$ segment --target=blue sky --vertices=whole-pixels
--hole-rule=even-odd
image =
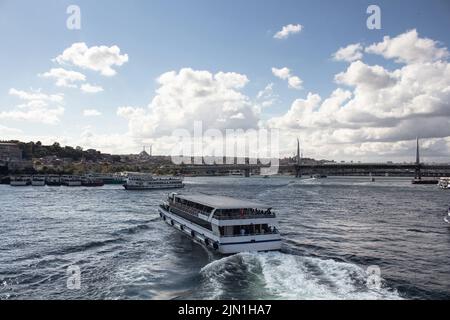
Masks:
[[[124,106],[147,108],[159,86],[156,80],[162,73],[187,67],[196,70],[206,70],[214,74],[221,71],[246,75],[249,81],[242,91],[252,100],[268,83],[273,83],[273,89],[278,98],[270,108],[265,109],[259,118],[266,120],[286,113],[295,99],[305,99],[310,91],[326,98],[337,88],[334,77],[348,67],[347,62],[333,60],[332,55],[340,48],[352,43],[360,43],[365,46],[382,41],[385,35],[393,37],[415,28],[420,36],[438,41],[442,47],[450,46],[450,3],[446,1],[363,1],[352,0],[340,1],[205,1],[201,0],[181,1],[40,1],[0,0],[0,37],[2,44],[0,55],[0,111],[8,111],[20,102],[8,93],[11,88],[27,91],[41,89],[42,93],[64,93],[64,112],[58,123],[52,125],[0,118],[0,126],[20,130],[18,137],[63,137],[69,142],[74,141],[85,126],[91,126],[96,134],[127,134],[129,122],[116,114],[117,107]],[[114,68],[117,72],[116,76],[106,77],[95,71],[63,67],[84,73],[90,83],[102,86],[105,91],[94,94],[87,94],[75,89],[56,87],[54,81],[37,76],[59,66],[52,60],[76,42],[83,42],[88,46],[118,46],[129,58],[128,62]],[[286,67],[303,80],[303,90],[293,90],[281,79],[274,77],[272,67]],[[369,30],[366,26],[366,10],[369,4],[378,4],[382,11],[382,30]],[[82,30],[67,30],[66,25],[66,8],[74,3],[81,8]],[[366,55],[363,61],[369,65],[380,64],[389,71],[399,67],[397,62],[376,55]],[[284,39],[274,39],[274,34],[287,24],[302,24],[303,30]],[[83,117],[83,109],[96,109],[103,114],[99,117]]]

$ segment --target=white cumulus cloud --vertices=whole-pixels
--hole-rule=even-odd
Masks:
[[[121,66],[129,60],[128,55],[126,54],[121,54],[121,50],[118,46],[114,45],[110,47],[106,46],[95,46],[89,47],[83,42],[71,44],[72,46],[64,50],[65,51],[54,59],[60,64],[71,64],[86,69],[97,71],[106,76],[114,76],[117,72],[112,68],[115,66]]]
[[[56,81],[56,85],[60,87],[70,87],[75,88],[76,86],[75,82],[82,82],[86,80],[86,79],[85,75],[79,72],[71,71],[61,68],[53,68],[49,71],[39,75],[40,76],[44,78],[48,78],[55,79]]]
[[[283,80],[287,80],[288,82],[289,87],[295,89],[302,89],[303,80],[298,77],[299,76],[292,75],[291,70],[288,68],[284,67],[279,69],[277,68],[272,68],[272,71],[273,75]]]
[[[157,80],[159,86],[154,97],[147,109],[127,106],[118,108],[117,114],[127,119],[131,135],[137,138],[152,138],[166,136],[170,136],[175,129],[184,129],[192,131],[194,121],[201,121],[204,131],[211,128],[222,130],[240,128],[245,129],[258,127],[258,109],[252,105],[249,98],[240,91],[249,81],[245,75],[232,72],[224,72],[212,73],[208,71],[202,71],[185,68],[178,71],[173,71],[162,74]]]
[[[40,91],[42,90],[28,91],[18,90],[11,87],[9,94],[16,97],[23,102],[10,110],[0,112],[0,119],[31,122],[50,124],[55,124],[59,122],[61,117],[64,113],[64,109],[61,105],[64,100],[64,94],[46,94]]]
[[[102,115],[103,114],[99,111],[95,109],[86,109],[84,110],[83,111],[83,115],[86,117],[93,117]]]
[[[93,85],[86,83],[81,86],[81,90],[86,93],[96,93],[104,91],[104,90],[101,86]]]
[[[303,26],[299,24],[289,24],[287,25],[282,27],[282,30],[278,31],[274,36],[274,38],[279,39],[285,39],[289,37],[290,35],[302,32]]]
[[[270,127],[282,129],[283,145],[295,151],[295,136],[301,136],[304,143],[315,153],[310,156],[332,159],[334,158],[384,160],[389,156],[395,159],[414,160],[415,136],[424,137],[424,153],[441,160],[450,157],[450,63],[443,58],[447,55],[437,47],[437,41],[418,37],[416,32],[409,31],[394,38],[385,37],[382,45],[374,47],[387,59],[398,59],[406,64],[393,70],[389,70],[380,65],[370,65],[360,60],[353,61],[345,70],[335,76],[336,83],[349,89],[336,88],[330,96],[323,98],[314,93],[308,93],[306,98],[296,99],[286,113],[268,120],[266,124]],[[408,50],[398,47],[396,42],[401,40]]]
[[[340,48],[337,52],[333,54],[333,59],[337,61],[344,61],[351,62],[362,59],[363,57],[363,46],[359,43],[354,43],[356,44],[351,44],[345,47]]]
[[[366,52],[381,55],[387,59],[394,59],[398,62],[407,63],[422,63],[435,61],[448,58],[449,54],[447,48],[439,47],[439,43],[437,41],[427,38],[420,38],[417,31],[415,29],[399,35],[393,38],[385,36],[382,42],[376,43],[366,48]]]

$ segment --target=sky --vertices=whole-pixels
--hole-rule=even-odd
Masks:
[[[450,2],[445,0],[423,1],[370,1],[354,0],[332,1],[212,0],[50,1],[0,0],[0,140],[13,139],[78,146],[114,153],[139,153],[144,145],[153,145],[154,154],[170,154],[177,142],[172,133],[179,128],[192,132],[195,121],[201,121],[204,129],[278,130],[280,156],[293,155],[296,151],[296,138],[300,138],[304,156],[340,161],[414,161],[416,136],[421,138],[422,154],[426,161],[450,162],[450,71],[448,47],[450,43]],[[369,29],[367,8],[375,3],[380,9],[380,29]],[[67,8],[75,4],[80,10],[80,29],[69,29]]]

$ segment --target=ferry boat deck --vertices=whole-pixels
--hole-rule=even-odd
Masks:
[[[221,196],[214,196],[201,194],[195,195],[180,195],[172,192],[166,202],[160,206],[159,211],[161,217],[170,225],[178,229],[211,248],[224,254],[229,254],[247,251],[266,251],[279,250],[281,246],[281,237],[277,227],[276,216],[271,207],[264,204]]]

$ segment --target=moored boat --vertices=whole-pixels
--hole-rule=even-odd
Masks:
[[[104,184],[103,180],[89,177],[83,177],[81,180],[81,185],[87,187],[99,187],[104,186]]]
[[[438,183],[438,179],[436,178],[416,178],[412,180],[412,184],[430,185],[437,185]]]
[[[46,177],[46,185],[49,186],[61,186],[61,177],[58,175],[50,175]]]
[[[123,185],[125,183],[125,179],[124,177],[117,174],[103,174],[95,173],[91,173],[85,176],[91,178],[98,180],[103,180],[101,181],[105,184],[115,184],[113,185],[119,184]]]
[[[61,177],[61,181],[62,185],[71,187],[80,186],[81,186],[82,183],[81,178],[80,176],[69,175],[65,175]]]
[[[41,175],[34,175],[33,177],[32,175],[31,184],[33,186],[45,186],[45,182],[46,180],[45,176]]]
[[[31,177],[29,176],[11,176],[10,179],[10,186],[27,186],[31,184]]]
[[[151,175],[147,174],[138,173],[128,174],[125,184],[123,185],[126,190],[145,190],[166,189],[183,188],[184,186],[182,177],[155,177]]]
[[[221,196],[214,196],[201,194],[193,195],[182,195],[171,192],[166,202],[159,207],[159,214],[165,222],[188,235],[208,247],[223,254],[231,254],[241,252],[267,251],[280,250],[282,241],[277,226],[277,219],[270,206],[248,201]]]

